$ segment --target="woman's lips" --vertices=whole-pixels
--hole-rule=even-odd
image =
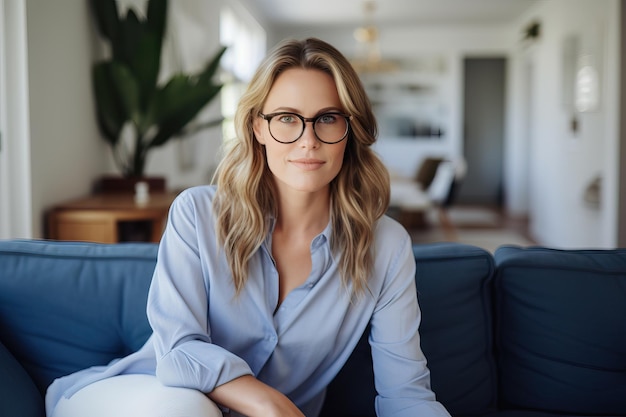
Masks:
[[[323,160],[307,158],[298,159],[290,160],[292,164],[303,170],[310,171],[318,169],[325,163]]]

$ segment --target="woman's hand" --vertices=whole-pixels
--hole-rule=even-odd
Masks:
[[[210,399],[218,404],[231,409],[249,417],[305,417],[303,413],[286,396],[275,389],[263,383],[250,375],[246,375],[235,379],[225,384],[218,386],[208,395]]]

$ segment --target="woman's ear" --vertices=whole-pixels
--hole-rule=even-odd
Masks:
[[[253,123],[253,132],[256,139],[261,145],[265,145],[265,138],[264,133],[263,126],[262,122],[265,121],[259,117],[255,117]]]

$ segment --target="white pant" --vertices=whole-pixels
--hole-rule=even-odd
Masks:
[[[89,385],[79,391],[70,398],[62,398],[57,405],[52,417],[219,417],[223,416],[219,408],[204,394],[198,390],[163,386],[155,376],[131,374],[108,378]]]

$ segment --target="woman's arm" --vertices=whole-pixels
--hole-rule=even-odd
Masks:
[[[216,257],[213,250],[199,247],[199,236],[211,233],[212,227],[210,213],[203,217],[198,212],[211,209],[208,193],[187,190],[179,195],[172,205],[164,235],[160,243],[157,262],[148,297],[147,310],[148,318],[152,328],[157,361],[156,376],[165,385],[196,389],[206,393],[211,391],[217,386],[244,375],[253,373],[245,360],[212,342],[212,330],[209,324],[208,309],[208,284],[202,268],[202,257]],[[217,259],[208,259],[207,262],[217,262]]]
[[[406,235],[391,253],[395,254],[381,270],[376,268],[377,272],[386,274],[384,284],[371,319],[371,330],[369,340],[372,350],[376,387],[378,394],[376,401],[376,412],[379,417],[410,417],[418,415],[424,417],[449,417],[449,414],[442,405],[435,400],[435,396],[430,387],[430,374],[426,360],[420,346],[419,326],[421,315],[417,300],[415,280],[415,263],[410,238]]]
[[[217,387],[208,395],[211,400],[223,406],[236,411],[241,414],[251,417],[304,417],[303,413],[283,394],[258,380],[252,376],[246,375],[233,380]]]

